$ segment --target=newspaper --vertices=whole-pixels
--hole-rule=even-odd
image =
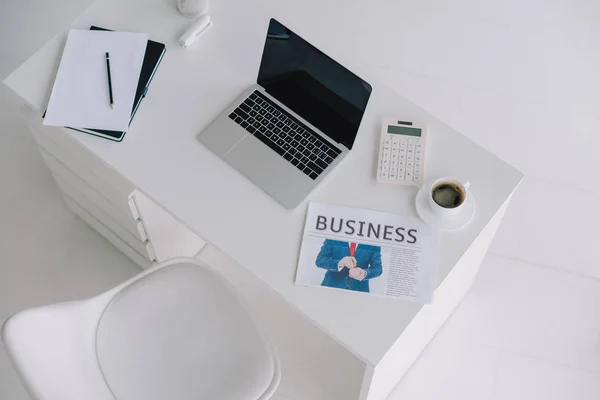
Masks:
[[[388,298],[408,300],[423,303],[431,303],[436,285],[438,265],[437,261],[438,247],[436,234],[417,218],[397,215],[383,212],[313,203],[309,203],[295,284],[310,286],[316,286],[367,293]]]

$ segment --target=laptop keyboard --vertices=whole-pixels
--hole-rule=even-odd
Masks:
[[[230,114],[229,118],[260,140],[301,171],[312,179],[316,179],[331,162],[342,152],[324,140],[265,96],[258,91],[254,91],[251,95]]]

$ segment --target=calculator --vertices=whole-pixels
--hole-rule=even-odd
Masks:
[[[382,182],[417,186],[421,184],[423,178],[424,168],[425,142],[427,134],[427,130],[425,125],[416,122],[404,121],[392,118],[385,118],[382,123],[379,157],[377,172],[377,180]]]

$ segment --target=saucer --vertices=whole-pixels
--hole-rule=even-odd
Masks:
[[[459,230],[467,225],[472,219],[475,213],[476,207],[476,203],[473,195],[470,191],[461,210],[456,214],[451,217],[445,218],[434,213],[430,206],[428,196],[430,187],[433,182],[426,182],[421,188],[417,194],[415,204],[417,212],[421,219],[430,227],[439,231],[448,232]]]

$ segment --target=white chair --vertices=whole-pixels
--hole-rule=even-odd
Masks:
[[[19,312],[8,319],[2,329],[2,336],[8,353],[32,399],[43,400],[265,400],[270,398],[279,384],[280,368],[276,353],[262,334],[241,300],[227,282],[200,262],[192,259],[174,259],[155,266],[113,289],[94,298],[40,307]]]

